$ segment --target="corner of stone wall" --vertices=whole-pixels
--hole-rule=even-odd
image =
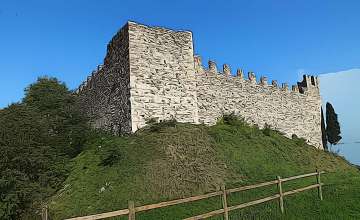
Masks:
[[[84,112],[91,118],[93,126],[116,134],[132,132],[130,112],[131,112],[129,100],[130,96],[129,85],[130,81],[129,76],[129,52],[128,23],[126,23],[114,36],[107,45],[107,53],[104,59],[104,65],[100,65],[87,79],[77,90],[83,105]]]
[[[168,120],[173,118],[181,122],[197,123],[197,112],[196,89],[195,75],[193,55],[193,48],[192,33],[188,31],[177,31],[161,27],[153,27],[135,23],[129,23],[130,72],[131,113],[133,132],[145,125],[146,119],[153,118],[160,120]]]

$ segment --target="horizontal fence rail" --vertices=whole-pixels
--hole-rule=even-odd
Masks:
[[[284,205],[283,198],[287,196],[308,190],[316,188],[318,189],[318,195],[321,201],[323,200],[322,193],[322,188],[323,184],[320,179],[321,174],[326,173],[323,171],[315,171],[317,172],[284,178],[278,176],[276,180],[274,180],[257,184],[230,189],[225,189],[225,185],[221,187],[221,191],[214,192],[202,195],[158,203],[136,207],[135,206],[133,201],[129,201],[128,209],[126,209],[81,217],[70,218],[65,220],[94,220],[127,215],[129,220],[135,220],[136,213],[175,205],[197,201],[217,196],[221,197],[223,208],[195,216],[184,219],[187,220],[194,220],[207,218],[218,215],[223,215],[225,220],[229,220],[229,212],[274,200],[279,200],[279,206],[282,213],[284,212]],[[234,193],[254,189],[271,185],[277,185],[279,193],[274,195],[252,201],[228,207],[227,202],[227,195]],[[291,190],[284,192],[281,185],[285,182],[303,178],[316,176],[316,182],[318,183],[301,188]],[[47,220],[47,213],[45,220]]]

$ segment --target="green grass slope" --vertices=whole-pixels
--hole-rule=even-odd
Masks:
[[[323,188],[323,202],[318,199],[316,189],[284,198],[285,214],[280,213],[277,200],[236,211],[231,212],[230,219],[360,219],[360,171],[340,157],[314,148],[305,144],[301,139],[289,139],[275,131],[249,126],[238,120],[228,119],[211,127],[168,122],[151,126],[128,137],[99,136],[88,143],[87,149],[72,161],[72,170],[61,191],[49,201],[50,217],[57,219],[93,214],[127,208],[128,200],[133,200],[137,206],[196,195],[217,190],[224,182],[227,188],[236,187],[275,179],[277,175],[284,177],[313,172],[317,169],[328,171],[321,178],[326,185]],[[217,197],[201,201],[159,209],[137,214],[136,219],[180,219],[221,208],[221,198]],[[277,192],[276,185],[264,188],[231,194],[229,198],[229,206],[271,195]],[[315,183],[315,177],[285,183],[284,190]],[[219,216],[211,219],[223,219]]]

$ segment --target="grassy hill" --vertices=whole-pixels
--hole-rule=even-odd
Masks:
[[[280,214],[277,200],[230,213],[230,219],[360,219],[360,171],[341,157],[308,146],[301,138],[288,139],[278,132],[266,128],[261,130],[254,126],[249,126],[242,122],[231,117],[225,117],[220,123],[211,127],[167,122],[151,125],[131,136],[119,137],[100,135],[89,141],[84,151],[71,162],[72,170],[61,191],[49,201],[50,216],[55,219],[93,214],[127,208],[128,200],[133,200],[137,206],[214,191],[223,183],[229,188],[275,179],[277,175],[284,177],[313,172],[317,169],[328,171],[321,178],[326,185],[323,188],[323,202],[318,199],[316,189],[284,198],[285,214]],[[221,200],[217,197],[212,199],[150,211],[137,215],[136,219],[179,219],[221,208]],[[266,188],[233,194],[229,197],[230,205],[236,204],[276,193],[276,185]],[[285,184],[285,190],[315,182],[315,177]],[[223,219],[220,217],[212,219]]]

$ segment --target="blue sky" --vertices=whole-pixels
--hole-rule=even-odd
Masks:
[[[360,165],[360,115],[359,117],[360,109],[360,89],[359,85],[360,79],[360,69],[352,69],[350,70],[320,75],[321,94],[323,101],[323,108],[325,113],[325,106],[326,102],[330,102],[334,107],[340,123],[342,134],[341,133],[342,139],[340,142],[344,143],[334,147],[334,150],[339,150],[339,153],[344,156],[350,161],[356,164]]]
[[[5,107],[10,103],[20,100],[23,95],[23,89],[41,75],[56,76],[73,89],[99,64],[103,62],[107,44],[113,35],[124,25],[127,19],[150,25],[164,26],[169,28],[190,30],[194,33],[195,53],[202,55],[205,62],[210,58],[217,61],[219,69],[223,63],[229,63],[233,70],[239,67],[246,71],[254,71],[258,77],[265,75],[271,79],[294,84],[304,72],[310,74],[333,73],[349,69],[360,68],[360,12],[360,1],[352,0],[343,1],[321,0],[284,0],[210,1],[192,0],[166,1],[89,0],[1,0],[0,7],[0,107]]]

